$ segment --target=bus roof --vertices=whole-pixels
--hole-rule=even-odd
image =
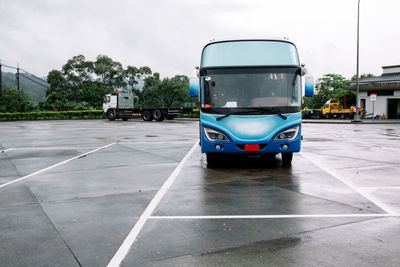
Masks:
[[[286,37],[282,37],[272,36],[271,37],[261,38],[236,38],[238,39],[233,38],[229,38],[213,39],[208,42],[205,46],[207,46],[214,43],[226,42],[245,41],[272,41],[285,42],[290,43],[294,45],[295,44]]]
[[[291,42],[285,39],[276,39],[230,39],[214,41],[214,39],[203,48],[201,60],[201,68],[223,67],[264,66],[299,66],[299,60],[296,46]]]

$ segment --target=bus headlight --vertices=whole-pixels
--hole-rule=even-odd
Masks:
[[[216,130],[206,127],[204,127],[204,132],[206,136],[209,141],[230,141],[228,137],[224,134]]]
[[[293,140],[297,137],[299,130],[299,125],[298,125],[291,128],[285,130],[279,133],[274,139],[274,141],[289,140]]]

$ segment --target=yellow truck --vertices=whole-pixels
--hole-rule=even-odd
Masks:
[[[355,112],[350,109],[344,108],[343,107],[338,100],[331,99],[326,102],[322,108],[322,116],[327,119],[334,118],[338,118],[342,119],[351,118],[352,114],[354,117],[354,113]]]

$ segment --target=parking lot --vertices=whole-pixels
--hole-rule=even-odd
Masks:
[[[291,166],[283,167],[279,155],[267,162],[258,158],[232,159],[209,167],[198,145],[198,121],[166,121],[162,122],[87,120],[0,122],[0,266],[159,266],[273,266],[400,266],[400,124],[331,124],[311,123],[303,124],[302,152],[295,154]]]

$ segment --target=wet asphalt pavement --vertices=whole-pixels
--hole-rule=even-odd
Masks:
[[[279,154],[275,159],[245,158],[230,158],[219,164],[209,166],[197,145],[198,121],[182,121],[144,122],[137,120],[111,122],[105,120],[47,121],[0,122],[0,266],[106,266],[112,259],[124,266],[400,266],[400,124],[355,125],[351,124],[303,124],[302,152],[294,155],[292,166],[282,167]]]

